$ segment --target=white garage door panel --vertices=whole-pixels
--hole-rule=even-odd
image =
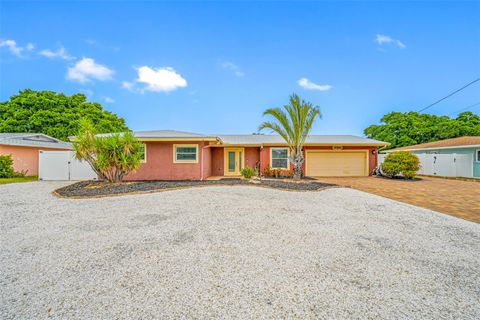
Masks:
[[[39,156],[39,180],[69,180],[69,169],[68,164],[70,157],[70,153],[67,151],[40,151]]]
[[[88,163],[83,161],[79,161],[72,156],[71,160],[70,161],[70,180],[97,180],[97,175],[92,169]]]
[[[73,151],[40,151],[39,156],[39,180],[96,180],[97,176],[88,163],[75,159]]]
[[[367,164],[367,153],[363,151],[361,152],[311,152],[307,152],[306,173],[307,176],[364,176],[368,175]]]

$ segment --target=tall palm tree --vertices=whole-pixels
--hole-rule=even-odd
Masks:
[[[275,119],[271,121],[264,122],[259,126],[259,130],[270,129],[280,135],[288,144],[290,151],[290,160],[293,164],[293,178],[296,180],[300,179],[302,174],[302,167],[304,160],[303,147],[306,139],[311,129],[313,122],[317,116],[321,118],[320,110],[318,106],[314,106],[313,104],[302,99],[297,94],[292,94],[289,99],[289,103],[281,108],[270,108],[264,111],[263,115],[269,115]]]

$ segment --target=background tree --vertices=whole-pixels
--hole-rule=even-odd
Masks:
[[[365,135],[369,138],[385,141],[392,144],[388,148],[393,148],[423,143],[464,136],[480,136],[480,116],[470,112],[463,112],[453,119],[447,116],[439,116],[428,114],[420,114],[416,112],[408,112],[404,113],[398,112],[392,112],[382,116],[380,125],[371,125],[364,130]]]
[[[123,180],[124,176],[131,172],[136,170],[140,166],[142,145],[129,131],[122,133],[115,133],[105,136],[97,135],[93,125],[86,120],[80,120],[80,129],[73,142],[74,150],[76,158],[87,162],[97,174],[101,180],[106,180],[110,182],[119,182]]]
[[[35,91],[27,89],[11,97],[8,101],[0,102],[0,132],[19,132],[42,133],[46,134],[64,141],[68,141],[68,137],[74,135],[78,132],[80,119],[88,119],[95,127],[99,133],[116,132],[122,132],[128,130],[124,119],[108,111],[104,110],[99,103],[91,102],[87,102],[84,94],[76,94],[69,96],[62,94],[49,91]]]
[[[259,130],[270,129],[280,135],[288,144],[290,151],[290,160],[293,164],[293,178],[296,180],[301,178],[302,172],[302,166],[304,161],[303,148],[306,139],[311,129],[313,123],[316,117],[321,117],[320,109],[309,102],[300,99],[298,95],[294,94],[289,97],[289,104],[283,106],[283,108],[270,108],[265,111],[263,115],[271,115],[275,120],[270,122],[265,122],[260,125]]]

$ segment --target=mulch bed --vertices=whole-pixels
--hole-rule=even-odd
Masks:
[[[58,189],[53,193],[61,197],[84,198],[102,197],[105,196],[138,193],[145,193],[193,187],[214,186],[234,186],[241,185],[265,187],[290,191],[316,191],[337,185],[327,183],[308,181],[297,182],[281,180],[250,180],[226,178],[225,179],[200,181],[187,180],[169,181],[136,181],[116,183],[109,183],[97,181],[86,181],[78,182]]]

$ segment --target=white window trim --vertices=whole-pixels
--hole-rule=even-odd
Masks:
[[[475,149],[475,158],[476,162],[480,162],[480,149]]]
[[[146,163],[147,161],[147,145],[146,143],[142,143],[144,147],[144,157],[143,161],[141,158],[141,163]]]
[[[173,147],[173,163],[190,163],[190,164],[194,163],[198,163],[199,156],[198,151],[199,151],[198,144],[174,144]],[[177,147],[194,147],[196,150],[196,159],[194,160],[177,160]]]
[[[276,147],[272,148],[271,146],[270,151],[270,168],[275,169],[284,169],[288,170],[290,167],[290,152],[289,148],[285,147]],[[272,156],[273,150],[287,150],[287,167],[273,167],[273,158]]]

